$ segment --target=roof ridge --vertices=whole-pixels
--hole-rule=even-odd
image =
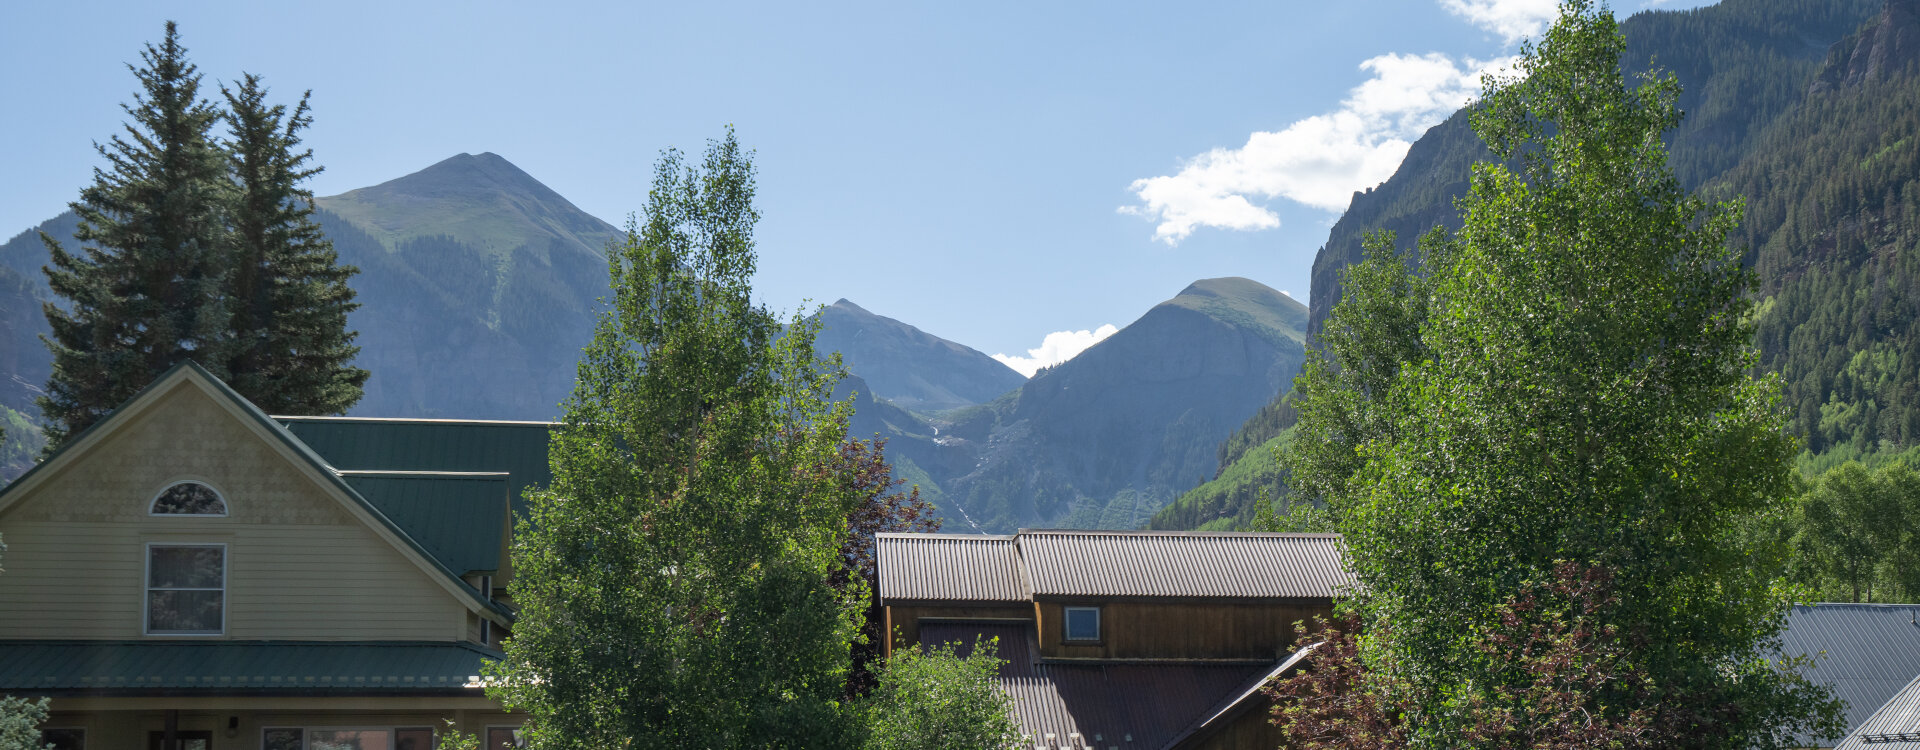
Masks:
[[[1054,529],[1035,529],[1021,528],[1015,536],[1036,535],[1089,536],[1123,536],[1146,537],[1153,536],[1219,538],[1292,538],[1315,539],[1339,539],[1342,535],[1335,533],[1257,532],[1219,532],[1155,530]]]
[[[1016,535],[998,535],[951,533],[890,532],[876,532],[875,537],[896,538],[931,539],[951,539],[967,541],[1010,541],[1016,539]]]
[[[272,420],[283,421],[354,423],[438,424],[494,426],[559,426],[565,423],[557,421],[464,419],[338,416],[316,415],[269,415]]]
[[[511,472],[456,471],[410,470],[363,470],[335,469],[336,473],[343,477],[400,478],[474,478],[505,479],[511,477]]]

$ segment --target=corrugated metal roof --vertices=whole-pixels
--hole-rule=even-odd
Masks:
[[[1031,624],[961,623],[923,623],[919,632],[922,643],[958,642],[970,645],[982,637],[999,637],[998,656],[1008,662],[1000,672],[1000,682],[1013,699],[1015,718],[1029,739],[1025,747],[1159,750],[1225,700],[1235,697],[1251,680],[1268,674],[1273,665],[1155,664],[1079,664],[1041,663]]]
[[[879,594],[882,602],[907,600],[1006,602],[1025,602],[1028,598],[1012,536],[945,535],[939,534],[879,533],[876,537],[876,558],[879,576]]]
[[[1869,748],[1920,749],[1920,678],[1916,678],[1851,732],[1846,738],[1836,745],[1835,750],[1865,750]]]
[[[1271,705],[1259,692],[1269,682],[1295,669],[1322,643],[1316,643],[1298,649],[1286,659],[1276,664],[1273,668],[1250,679],[1238,689],[1202,715],[1200,719],[1168,741],[1163,750],[1173,750],[1188,741],[1219,730],[1241,712],[1263,704]]]
[[[509,499],[516,514],[525,514],[526,507],[523,492],[528,486],[549,486],[553,480],[547,458],[552,423],[481,421],[383,419],[338,417],[275,416],[277,420],[336,469],[374,471],[500,472],[509,473]]]
[[[479,691],[475,683],[484,660],[504,658],[498,653],[467,643],[237,642],[0,641],[0,693],[37,694],[101,693],[118,694],[200,692],[209,694],[347,692],[407,693]]]
[[[1022,530],[1017,536],[1019,553],[1033,596],[1249,597],[1254,598],[1328,598],[1345,589],[1351,580],[1343,562],[1338,535],[1103,531]]]
[[[1813,682],[1829,685],[1844,703],[1848,729],[1860,726],[1920,674],[1920,605],[1832,604],[1793,607],[1781,636],[1782,654],[1815,656],[1815,664],[1805,674]],[[1839,738],[1801,738],[1804,744],[1826,746]]]
[[[407,473],[340,472],[345,481],[447,567],[462,574],[499,571],[508,518],[508,476],[503,474],[411,472]]]

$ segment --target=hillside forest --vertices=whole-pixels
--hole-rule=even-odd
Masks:
[[[1852,461],[1893,487],[1908,486],[1904,474],[1883,467],[1920,460],[1920,307],[1920,182],[1920,50],[1905,40],[1920,32],[1920,6],[1908,0],[1841,0],[1824,4],[1754,0],[1676,13],[1641,13],[1619,24],[1626,41],[1623,68],[1630,74],[1656,70],[1674,73],[1684,88],[1677,102],[1685,117],[1665,138],[1679,184],[1710,198],[1743,200],[1743,219],[1728,239],[1756,275],[1754,374],[1777,377],[1799,454],[1802,506],[1814,505],[1827,473]],[[1318,336],[1341,297],[1342,279],[1363,259],[1363,236],[1383,229],[1409,241],[1434,227],[1459,228],[1454,202],[1466,193],[1468,165],[1492,159],[1463,111],[1420,138],[1393,179],[1356,197],[1319,252],[1308,328]],[[1218,445],[1215,476],[1156,514],[1151,528],[1253,528],[1262,514],[1289,507],[1284,454],[1299,413],[1283,393]],[[1853,588],[1808,562],[1803,580],[1827,599],[1854,600]],[[1821,535],[1773,529],[1811,558],[1830,559],[1837,548]],[[1911,600],[1915,596],[1890,578],[1899,565],[1884,560],[1871,566],[1884,573],[1872,601]],[[1913,548],[1912,522],[1899,521],[1899,541],[1883,538],[1880,549]],[[1804,509],[1779,523],[1797,529],[1825,511]],[[1417,272],[1423,259],[1411,241],[1402,242],[1402,261]],[[1919,499],[1883,519],[1920,518]]]

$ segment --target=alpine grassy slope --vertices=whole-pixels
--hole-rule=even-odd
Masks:
[[[1642,12],[1621,23],[1630,73],[1653,67],[1675,73],[1685,90],[1679,102],[1687,117],[1670,136],[1670,161],[1683,187],[1718,198],[1745,196],[1747,217],[1733,238],[1760,275],[1759,370],[1780,374],[1796,434],[1808,442],[1801,466],[1815,472],[1853,457],[1875,462],[1915,453],[1920,441],[1920,211],[1920,11],[1920,0],[1727,0],[1704,9]],[[1423,135],[1391,180],[1355,197],[1315,259],[1309,330],[1317,331],[1340,296],[1340,274],[1362,257],[1361,237],[1376,228],[1395,231],[1404,247],[1433,225],[1459,226],[1452,200],[1465,193],[1469,164],[1491,157],[1469,129],[1464,110]],[[1283,477],[1269,451],[1291,422],[1288,410],[1276,403],[1256,414],[1221,451],[1215,481],[1177,500],[1153,520],[1154,528],[1241,527],[1252,517],[1258,496],[1284,493]]]

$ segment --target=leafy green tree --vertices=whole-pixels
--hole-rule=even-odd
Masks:
[[[300,133],[312,124],[307,92],[289,114],[284,105],[268,104],[260,76],[244,74],[236,89],[223,88],[231,137],[224,143],[237,192],[228,216],[231,272],[226,289],[231,330],[228,351],[229,384],[263,409],[276,414],[340,414],[360,399],[369,372],[349,365],[360,348],[351,344],[356,335],[346,329],[348,313],[358,307],[347,281],[358,269],[340,264],[334,249],[315,220],[314,196],[302,184],[323,169],[311,164],[312,150],[300,149]]]
[[[1013,718],[1011,697],[1000,686],[995,675],[1004,662],[994,655],[998,639],[987,639],[963,656],[957,644],[936,645],[924,652],[918,649],[899,650],[877,670],[877,686],[860,705],[867,733],[863,747],[867,750],[924,750],[931,747],[946,750],[1005,750],[1019,744],[1022,736]]]
[[[1621,722],[1649,711],[1666,747],[1782,747],[1798,732],[1837,729],[1837,707],[1824,690],[1768,658],[1787,605],[1776,564],[1742,541],[1742,520],[1779,507],[1791,494],[1792,440],[1784,433],[1775,380],[1752,378],[1751,276],[1724,240],[1738,219],[1738,203],[1710,205],[1682,190],[1667,166],[1662,136],[1680,121],[1675,79],[1645,76],[1632,86],[1619,70],[1623,41],[1611,14],[1584,0],[1568,0],[1540,44],[1523,48],[1518,77],[1494,79],[1470,118],[1498,161],[1474,166],[1468,195],[1458,202],[1464,226],[1427,265],[1431,295],[1418,338],[1425,352],[1408,358],[1386,386],[1381,424],[1355,453],[1360,468],[1333,491],[1359,588],[1367,679],[1403,687],[1406,736],[1414,746],[1469,746],[1480,708],[1531,690],[1515,649],[1485,650],[1511,594],[1568,563],[1605,571],[1621,598],[1594,616],[1626,645],[1635,678],[1575,687]],[[1515,722],[1542,721],[1538,713],[1520,713]]]
[[[1799,501],[1793,545],[1806,581],[1827,598],[1845,598],[1852,602],[1909,600],[1920,593],[1920,572],[1914,569],[1920,543],[1920,475],[1901,463],[1889,464],[1870,472],[1858,462],[1848,462],[1822,475]]]
[[[550,449],[553,486],[530,493],[531,513],[515,532],[513,597],[520,614],[492,695],[530,715],[529,741],[534,748],[784,748],[845,746],[850,719],[840,700],[865,598],[863,587],[836,588],[832,581],[856,498],[833,469],[846,438],[847,403],[829,404],[838,358],[824,366],[813,357],[814,324],[797,315],[787,326],[750,298],[754,266],[754,168],[730,129],[693,168],[671,149],[658,162],[645,213],[609,257],[613,295],[578,366],[578,380]]]
[[[226,376],[220,356],[229,321],[221,288],[226,279],[225,214],[232,190],[225,158],[210,135],[221,113],[199,94],[200,73],[187,59],[174,23],[168,21],[163,43],[145,48],[142,67],[129,66],[143,87],[132,105],[122,105],[130,120],[123,134],[95,146],[108,165],[94,170],[94,181],[71,206],[81,219],[74,237],[83,244],[77,255],[43,233],[52,261],[46,271],[52,292],[70,301],[71,311],[50,302],[43,308],[51,326],[52,377],[39,404],[48,421],[47,434],[52,448],[95,422],[184,358],[195,357],[217,375]]]
[[[1365,260],[1347,269],[1342,280],[1343,294],[1294,383],[1289,397],[1298,416],[1293,437],[1279,453],[1288,474],[1287,483],[1290,499],[1338,506],[1347,495],[1349,482],[1364,463],[1363,449],[1367,444],[1388,438],[1394,427],[1385,398],[1403,369],[1424,359],[1428,352],[1420,332],[1427,319],[1431,292],[1429,280],[1409,270],[1410,260],[1397,250],[1392,232],[1371,233],[1364,239]],[[1444,263],[1450,240],[1438,227],[1423,238],[1420,245],[1430,264]]]

